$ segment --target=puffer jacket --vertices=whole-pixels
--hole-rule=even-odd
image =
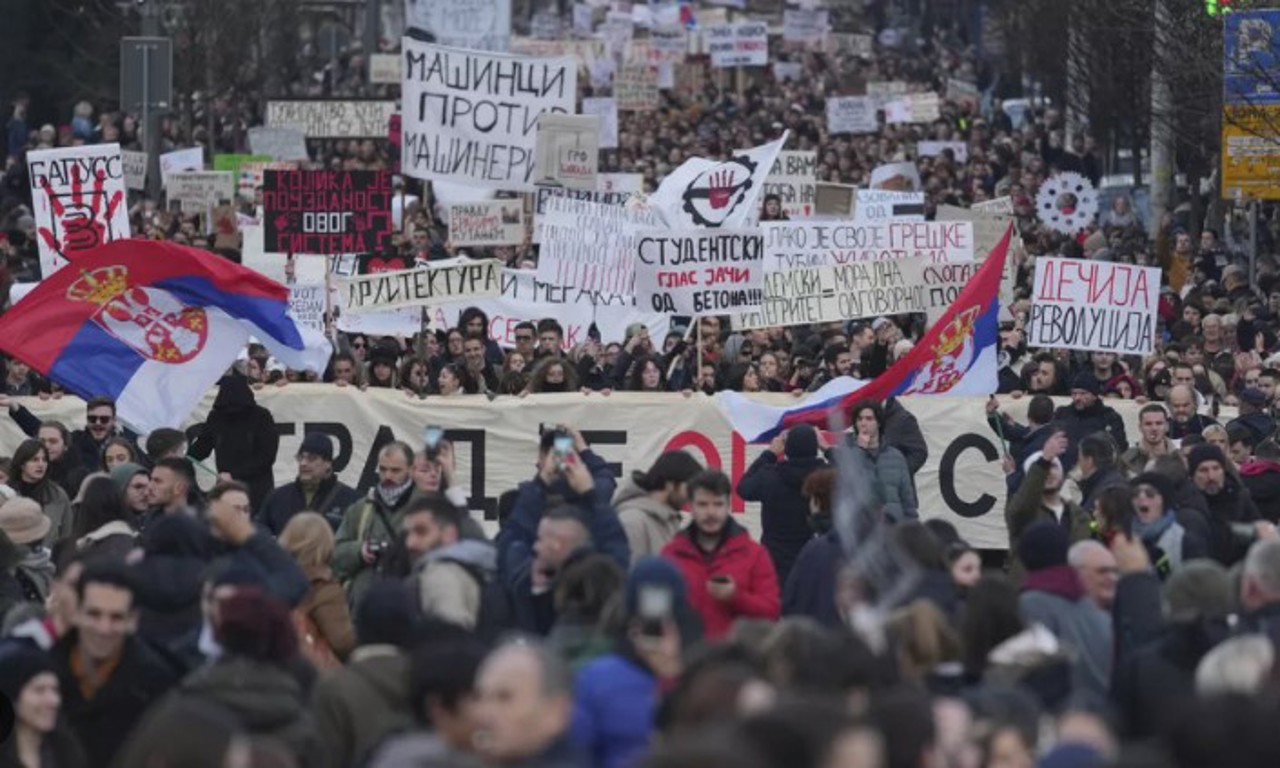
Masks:
[[[627,478],[612,500],[630,547],[632,566],[642,557],[659,555],[661,551],[679,532],[682,520],[681,512],[649,497],[648,492],[639,487],[632,478]]]
[[[761,501],[762,544],[768,551],[776,569],[779,582],[785,584],[788,575],[800,551],[813,536],[809,521],[809,504],[800,492],[804,482],[813,472],[828,465],[820,458],[789,459],[781,462],[773,451],[764,451],[748,469],[739,482],[737,492],[745,501]]]
[[[854,441],[850,452],[863,477],[873,478],[874,487],[888,520],[897,522],[918,518],[918,502],[909,467],[902,453],[892,446],[882,445],[870,449],[859,446]]]
[[[672,561],[680,569],[686,584],[690,606],[703,619],[706,639],[715,640],[726,635],[737,618],[777,619],[781,609],[780,589],[774,568],[767,551],[752,539],[746,529],[729,518],[718,547],[711,553],[704,552],[696,541],[696,528],[691,524],[664,548],[662,556]],[[721,575],[730,576],[736,587],[735,595],[728,601],[717,600],[709,593],[707,585],[710,578]]]

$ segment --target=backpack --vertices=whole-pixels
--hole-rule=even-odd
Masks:
[[[496,574],[489,575],[484,570],[469,564],[454,561],[450,561],[459,566],[477,583],[480,589],[480,604],[473,632],[477,638],[488,644],[494,643],[506,632],[514,628],[514,618],[506,588]],[[413,607],[419,616],[423,616],[420,589],[420,571],[415,567],[406,580],[413,597]]]
[[[293,609],[291,613],[291,619],[298,638],[299,652],[304,657],[320,672],[326,672],[343,667],[341,662],[338,658],[311,618],[302,609]]]

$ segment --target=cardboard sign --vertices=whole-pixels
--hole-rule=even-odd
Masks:
[[[46,150],[32,150],[27,153],[27,165],[30,178],[42,278],[47,278],[67,263],[67,258],[114,240],[130,237],[125,171],[119,144],[99,144]]]
[[[883,164],[873,169],[868,185],[873,189],[908,190],[921,190],[922,184],[918,170],[914,163],[910,161]]]
[[[1004,196],[992,200],[977,202],[972,205],[972,210],[999,216],[1014,216],[1014,211],[1011,196]]]
[[[763,300],[764,253],[762,236],[758,230],[720,230],[674,232],[653,230],[640,233],[636,240],[636,271],[635,292],[639,306],[668,314],[697,316],[756,310]]]
[[[354,314],[411,307],[424,307],[436,304],[463,301],[496,296],[500,293],[499,264],[496,260],[465,261],[452,265],[422,267],[411,270],[381,273],[335,280],[342,303],[342,312]]]
[[[482,202],[452,205],[449,209],[449,241],[454,246],[488,246],[515,245],[523,242],[525,229],[522,201],[516,200],[495,200]]]
[[[847,133],[876,133],[879,129],[875,99],[868,96],[844,96],[840,97],[828,97],[826,103],[827,131],[832,134]]]
[[[797,43],[817,48],[822,46],[829,29],[829,14],[828,10],[810,9],[786,9],[783,13],[783,39],[788,42]]]
[[[541,218],[546,209],[549,200],[554,197],[564,197],[574,200],[581,200],[615,206],[620,206],[626,203],[630,193],[619,191],[595,190],[596,191],[578,190],[561,187],[538,186],[533,197],[534,201],[531,234],[532,243],[540,243]]]
[[[1122,355],[1147,355],[1153,351],[1156,329],[1156,318],[1160,289],[1160,269],[1156,267],[1140,267],[1123,264],[1051,257],[1041,257],[1036,260],[1031,312],[1027,330],[1028,346],[1112,352]]]
[[[399,85],[402,79],[401,58],[399,54],[391,53],[374,53],[369,58],[369,79],[371,84],[390,84]]]
[[[501,52],[509,50],[511,39],[511,0],[405,0],[405,16],[408,26],[429,32],[440,45],[477,50]]]
[[[586,98],[582,100],[581,111],[582,115],[595,115],[600,118],[598,140],[599,149],[613,149],[617,147],[618,141],[618,112],[617,103],[614,98]]]
[[[981,96],[980,92],[976,84],[966,81],[953,78],[948,78],[946,86],[946,99],[968,107],[972,110],[978,109]]]
[[[126,187],[131,190],[145,190],[145,186],[148,162],[147,152],[122,150],[121,155],[126,183]]]
[[[925,214],[924,192],[884,190],[876,189],[858,189],[856,195],[854,221],[869,222],[894,220],[924,222]]]
[[[269,252],[299,254],[336,254],[381,251],[388,246],[392,229],[390,174],[386,171],[291,171],[265,171],[263,187],[265,250]]]
[[[763,196],[775,195],[779,197],[783,210],[790,218],[809,217],[815,214],[817,151],[784,150],[779,152],[770,172],[764,183]]]
[[[936,93],[916,93],[893,99],[884,104],[884,108],[887,124],[898,124],[929,123],[940,119],[940,101]]]
[[[325,333],[326,285],[321,284],[290,284],[289,289],[289,307],[288,314],[299,325],[321,333]]]
[[[278,161],[292,162],[309,160],[304,132],[294,128],[253,127],[248,130],[248,139],[251,152]]]
[[[607,205],[557,196],[548,199],[539,224],[540,249],[537,273],[539,279],[562,287],[626,294],[633,293],[635,237],[642,230],[661,227],[663,223],[652,210],[639,206],[628,207]]]
[[[266,126],[273,128],[293,128],[309,139],[330,138],[385,138],[390,118],[397,110],[395,101],[359,100],[290,100],[286,101],[268,101],[266,107]],[[254,153],[270,154],[254,147]],[[304,159],[300,158],[286,158],[277,156],[277,159]]]
[[[704,50],[710,55],[712,68],[727,68],[741,66],[764,66],[768,64],[768,28],[766,23],[761,21],[747,21],[708,27],[703,30]]]
[[[945,150],[951,150],[957,163],[964,164],[968,159],[968,150],[967,143],[962,141],[922,141],[917,143],[917,154],[921,157],[941,156]]]
[[[443,180],[509,190],[533,190],[537,137],[537,116],[545,112],[574,113],[577,88],[577,65],[571,58],[537,59],[449,48],[403,39],[405,62],[402,170],[406,175],[429,180]]]
[[[851,185],[817,182],[815,192],[815,211],[817,215],[842,219],[851,217],[853,213],[856,188]]]
[[[570,188],[592,190],[597,189],[596,176],[598,171],[600,118],[592,115],[560,115],[544,113],[538,116],[537,155],[538,184],[558,184]]]
[[[169,176],[174,173],[186,171],[199,171],[204,169],[203,149],[198,146],[162,154],[159,161],[161,178],[161,186],[167,188]]]
[[[173,172],[169,177],[166,192],[169,199],[181,201],[181,212],[204,214],[213,206],[234,200],[236,195],[236,179],[230,171]]]
[[[622,67],[614,77],[614,96],[617,111],[651,111],[659,108],[660,102],[656,68],[648,65],[628,65]]]
[[[780,82],[788,82],[786,81],[798,82],[802,80],[804,76],[804,66],[802,62],[778,62],[776,61],[772,63],[772,70],[774,78]]]
[[[935,263],[969,262],[974,260],[973,227],[970,222],[900,222],[894,221],[865,223],[813,221],[809,222],[764,222],[760,226],[768,244],[765,253],[766,271],[781,271],[796,268],[912,258],[926,258]]]
[[[873,40],[871,35],[844,33],[828,33],[825,40],[825,50],[828,54],[844,58],[860,57],[865,58],[871,58],[873,51]]]
[[[904,81],[875,81],[866,83],[866,94],[875,100],[879,108],[883,109],[886,103],[908,92],[908,84]]]

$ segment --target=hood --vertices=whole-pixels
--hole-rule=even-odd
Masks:
[[[55,569],[50,551],[44,547],[34,550],[27,547],[22,559],[19,564],[19,568],[30,577],[38,582],[44,594],[47,594],[55,576]]]
[[[479,569],[487,573],[497,572],[497,555],[495,547],[488,542],[470,539],[464,539],[453,544],[426,554],[426,561],[448,561]]]
[[[651,517],[663,521],[674,519],[678,520],[680,516],[679,511],[649,497],[647,492],[640,488],[631,478],[627,478],[614,497],[613,504],[614,508],[620,512],[624,506],[629,509],[636,509]]]
[[[826,461],[820,458],[812,457],[813,458],[789,459],[778,464],[778,470],[782,480],[786,485],[798,491],[812,472],[827,465]]]
[[[1239,469],[1240,474],[1246,476],[1257,476],[1273,472],[1280,473],[1280,462],[1264,459],[1258,459],[1256,458],[1241,465]]]
[[[392,709],[407,709],[409,700],[409,665],[406,657],[401,652],[383,653],[365,658],[360,658],[361,651],[367,649],[356,649],[356,659],[348,664],[348,670],[359,678],[377,693],[379,697]]]
[[[256,402],[248,381],[244,376],[234,374],[223,377],[219,383],[219,390],[213,405],[213,409],[223,411],[233,412],[247,410],[255,406]]]
[[[303,693],[297,680],[288,672],[273,664],[258,662],[242,656],[232,655],[223,658],[189,676],[181,685],[183,691],[226,707],[251,733],[268,733],[288,727],[300,716],[305,704]]]
[[[131,570],[136,577],[138,604],[144,608],[161,613],[177,612],[199,604],[207,566],[204,560],[192,557],[172,555],[147,555],[142,561],[133,566]]]
[[[100,527],[80,538],[76,541],[77,548],[82,549],[115,535],[134,537],[136,533],[129,524],[120,520],[115,520]]]
[[[612,502],[615,508],[624,503],[647,497],[647,491],[639,487],[632,476],[628,474],[621,479]]]

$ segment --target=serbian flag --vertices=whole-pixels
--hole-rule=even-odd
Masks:
[[[143,434],[161,426],[179,427],[253,336],[266,345],[287,367],[322,371],[332,350],[320,334],[300,328],[288,314],[289,289],[254,271],[204,251],[165,242],[131,239],[114,241],[84,252],[68,265],[37,285],[24,299],[0,317],[0,348],[80,397],[106,396],[115,400],[119,419]]]
[[[1011,227],[954,302],[908,354],[875,379],[866,381],[843,377],[833,380],[797,404],[789,406],[770,406],[755,402],[738,393],[724,393],[719,400],[723,411],[734,429],[750,442],[767,442],[782,431],[799,424],[809,424],[821,429],[827,429],[829,413],[836,410],[846,411],[861,400],[882,401],[890,397],[906,395],[990,395],[998,388],[999,288],[1012,232]]]

